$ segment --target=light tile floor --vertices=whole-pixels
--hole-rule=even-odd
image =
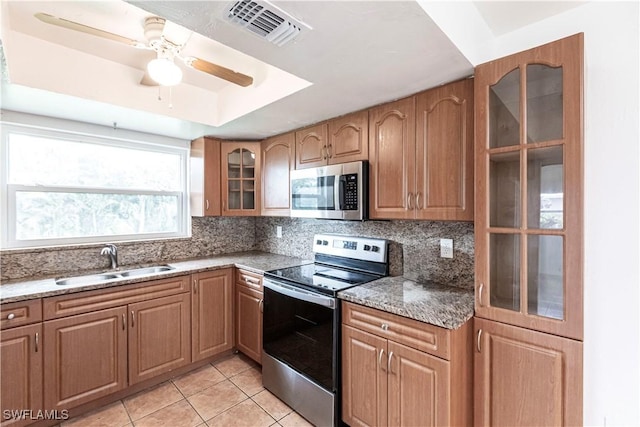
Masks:
[[[182,427],[211,427],[232,426],[263,427],[273,426],[292,427],[297,426],[304,427],[313,426],[267,390],[262,387],[260,367],[252,361],[241,355],[236,355],[228,359],[208,365],[169,381],[83,415],[64,422],[60,427],[152,427],[159,426]]]

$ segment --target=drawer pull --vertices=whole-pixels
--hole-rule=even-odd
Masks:
[[[382,364],[382,358],[384,354],[384,349],[381,349],[378,358],[378,365],[381,370],[385,371],[385,370]]]
[[[259,280],[252,277],[247,276],[243,276],[243,279],[247,282],[257,284],[259,284]]]
[[[387,364],[387,369],[388,373],[393,374],[392,367],[391,362],[392,364],[393,352],[392,350],[389,354]]]
[[[480,354],[481,350],[481,343],[482,329],[479,329],[477,335],[477,350]]]
[[[385,323],[384,322],[381,326],[381,329],[385,331],[388,331],[389,327],[389,325]]]
[[[15,318],[15,314],[13,313],[9,313],[7,317],[8,320],[11,320]]]
[[[35,335],[35,352],[38,352],[39,348],[39,333],[36,332]]]

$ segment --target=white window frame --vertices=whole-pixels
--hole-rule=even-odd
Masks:
[[[48,119],[61,127],[65,125],[74,130],[53,129],[19,123],[2,123],[0,146],[2,160],[0,178],[1,193],[0,204],[1,211],[0,216],[0,249],[20,249],[89,244],[109,242],[142,241],[164,239],[187,238],[191,236],[191,221],[189,209],[189,169],[189,141],[176,140],[172,138],[121,130],[116,131],[112,129],[112,133],[117,133],[118,137],[108,136],[109,130],[101,126],[82,124],[54,119]],[[11,134],[19,134],[77,142],[158,152],[179,155],[181,167],[180,191],[137,190],[112,188],[33,185],[8,184],[8,156],[9,138]],[[16,193],[20,191],[47,192],[69,192],[103,194],[161,195],[178,197],[178,229],[174,232],[91,236],[21,240],[16,239]],[[80,132],[73,128],[82,128]]]

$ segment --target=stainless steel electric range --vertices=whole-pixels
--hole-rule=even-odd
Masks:
[[[386,240],[330,234],[317,234],[313,241],[314,263],[310,264],[264,272],[263,336],[262,374],[265,387],[316,426],[338,425],[340,417],[340,360],[341,326],[340,305],[337,296],[339,291],[386,276],[388,272],[388,245]]]

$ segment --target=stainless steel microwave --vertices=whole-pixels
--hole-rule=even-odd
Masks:
[[[297,217],[354,220],[363,220],[368,218],[368,163],[364,161],[353,162],[291,171],[291,217]]]

